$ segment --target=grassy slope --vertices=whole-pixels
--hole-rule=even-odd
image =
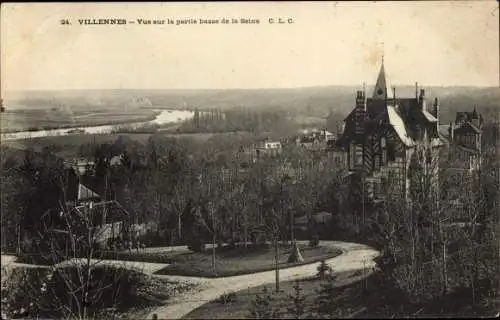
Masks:
[[[100,310],[95,319],[111,319],[115,317],[130,319],[137,319],[143,317],[154,308],[163,305],[172,297],[180,293],[195,289],[196,284],[180,281],[172,281],[165,277],[150,276],[137,271],[118,267],[105,268],[98,266],[94,270],[93,275],[102,286],[102,294],[99,299],[99,303],[107,308]],[[19,312],[20,308],[24,308],[27,313],[23,315],[29,318],[37,315],[40,311],[45,315],[50,315],[52,309],[46,309],[50,302],[65,297],[66,286],[56,274],[51,280],[47,280],[46,275],[47,270],[40,268],[28,268],[17,266],[13,268],[5,268],[2,264],[2,312],[12,316],[16,316],[15,311]],[[41,301],[43,295],[40,290],[41,283],[47,283],[48,291],[48,300]],[[38,312],[34,309],[29,310],[28,306],[30,302],[40,303],[41,308]],[[117,288],[122,289],[117,297],[112,293]],[[122,287],[126,283],[130,283],[130,287]],[[78,280],[74,279],[75,283],[72,287],[77,286]],[[65,275],[71,277],[71,272],[66,272]],[[17,313],[17,318],[23,314]]]
[[[334,307],[331,318],[378,318],[403,317],[412,315],[416,317],[447,316],[474,317],[492,315],[496,312],[480,306],[472,307],[471,301],[457,295],[451,295],[445,299],[436,303],[424,305],[410,304],[402,299],[403,295],[392,286],[384,282],[379,273],[372,274],[363,282],[360,272],[347,272],[340,275],[335,285],[336,287],[332,295]],[[251,308],[251,304],[255,299],[256,295],[261,293],[265,286],[272,295],[271,306],[275,309],[279,309],[282,313],[281,318],[295,318],[286,309],[292,306],[290,297],[294,292],[294,282],[290,281],[281,283],[280,287],[282,292],[277,294],[273,292],[274,283],[236,292],[236,296],[232,302],[224,304],[218,301],[209,302],[185,316],[186,319],[232,319],[248,317]],[[305,279],[300,281],[300,286],[305,297],[305,318],[313,318],[310,312],[314,311],[315,301],[318,296],[318,291],[324,281],[317,279]],[[366,284],[367,290],[362,290]]]
[[[281,314],[281,318],[295,318],[285,310],[292,305],[289,295],[293,294],[295,281],[287,281],[280,284],[281,293],[275,293],[275,284],[268,284],[236,292],[236,296],[232,302],[224,304],[219,301],[212,301],[193,311],[184,317],[186,319],[197,319],[201,318],[212,319],[228,319],[247,318],[251,309],[251,303],[254,301],[257,294],[261,294],[264,287],[272,294],[271,307],[276,310],[280,310]],[[364,305],[360,301],[361,283],[354,281],[359,281],[361,277],[360,273],[350,272],[345,272],[340,276],[344,279],[337,283],[336,297],[338,308],[335,313],[335,317],[348,317],[363,309]],[[304,304],[307,315],[314,308],[317,291],[325,281],[313,278],[311,279],[304,279],[299,281],[302,290],[302,294],[305,298]],[[355,283],[340,287],[342,285],[353,281]]]

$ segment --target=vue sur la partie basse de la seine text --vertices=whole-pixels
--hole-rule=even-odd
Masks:
[[[175,19],[171,18],[161,19],[147,19],[139,18],[134,20],[119,18],[91,18],[77,19],[78,25],[86,26],[101,25],[125,25],[129,24],[148,25],[174,25],[178,26],[183,25],[207,25],[230,24],[240,24],[244,25],[253,24],[255,25],[263,23],[272,24],[294,24],[294,18],[284,17],[271,17],[266,19],[252,18],[223,18],[219,19],[209,18],[195,18]],[[72,25],[71,19],[65,18],[60,20],[60,25]]]

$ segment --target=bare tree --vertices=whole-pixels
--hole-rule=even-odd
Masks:
[[[112,205],[117,206],[122,210],[116,202],[110,201],[94,204],[90,203],[79,205],[67,205],[61,202],[59,211],[50,210],[43,216],[39,230],[38,247],[41,258],[52,265],[48,270],[39,287],[27,287],[25,291],[37,308],[40,315],[62,317],[72,319],[88,319],[95,318],[101,312],[103,307],[111,307],[118,302],[123,289],[123,273],[125,269],[116,267],[106,271],[99,253],[99,249],[104,241],[108,238],[110,230],[109,224],[104,223]]]

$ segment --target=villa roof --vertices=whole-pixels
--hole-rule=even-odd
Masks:
[[[465,132],[470,132],[479,133],[482,131],[469,121],[467,121],[457,128],[456,127],[455,132],[460,132],[464,131]]]
[[[388,125],[392,127],[403,144],[408,147],[414,146],[417,140],[422,139],[422,133],[426,130],[432,136],[429,138],[438,138],[432,143],[437,146],[444,144],[436,130],[431,130],[436,126],[438,119],[433,113],[426,109],[425,93],[423,89],[419,97],[398,98],[394,96],[390,97],[385,94],[387,84],[385,78],[385,71],[382,64],[381,70],[378,76],[376,88],[372,98],[367,98],[365,106],[366,116],[362,124],[365,133],[371,130],[376,130],[382,125]],[[345,128],[343,133],[337,142],[337,146],[345,146],[349,143],[354,140],[360,143],[363,139],[363,134],[357,133],[356,114],[356,108],[363,108],[363,106],[356,106],[345,119]],[[382,94],[379,89],[385,92]]]
[[[422,113],[426,119],[430,122],[437,122],[437,118],[435,117],[426,110],[422,110]]]
[[[390,125],[393,127],[398,136],[401,140],[406,146],[413,146],[415,143],[412,138],[408,135],[408,133],[405,122],[403,120],[393,106],[387,106],[387,113]]]
[[[456,114],[456,122],[463,121],[468,121],[476,119],[479,119],[475,108],[474,107],[474,111],[470,112],[466,111],[458,112]]]
[[[78,189],[77,200],[81,200],[79,201],[100,198],[100,195],[99,195],[88,187],[80,183],[78,185]]]

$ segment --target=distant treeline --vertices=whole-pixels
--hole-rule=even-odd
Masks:
[[[286,111],[278,109],[274,110],[252,110],[248,108],[236,108],[230,110],[212,109],[208,111],[200,111],[196,108],[193,118],[187,120],[178,127],[178,132],[187,133],[202,133],[225,132],[245,131],[254,133],[271,132],[286,132],[294,129],[294,120]]]

